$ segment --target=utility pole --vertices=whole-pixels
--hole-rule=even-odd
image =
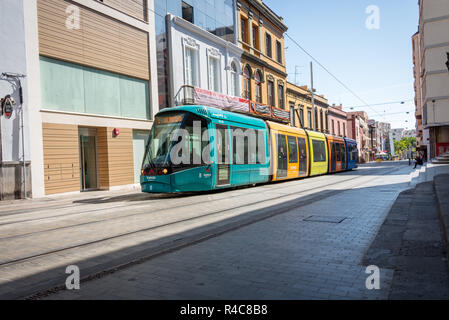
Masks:
[[[313,76],[313,63],[311,60],[310,65],[311,83],[311,93],[312,111],[312,129],[316,131],[317,130],[316,126],[315,111],[314,91]]]
[[[27,176],[26,169],[25,148],[24,125],[24,117],[23,94],[23,90],[21,80],[21,78],[27,77],[23,74],[11,73],[2,73],[2,77],[4,77],[8,79],[12,79],[14,81],[18,84],[19,96],[20,101],[19,102],[20,105],[18,109],[21,115],[20,126],[21,126],[22,154],[23,174],[24,198],[27,199]]]

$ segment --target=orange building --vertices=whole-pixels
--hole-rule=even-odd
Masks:
[[[241,59],[242,63],[242,97],[253,101],[257,103],[264,104],[282,109],[286,109],[286,96],[287,76],[285,63],[284,40],[284,34],[287,30],[287,26],[283,23],[283,19],[276,14],[260,0],[239,0],[237,3],[237,12],[239,32],[238,33],[238,44],[244,51]]]

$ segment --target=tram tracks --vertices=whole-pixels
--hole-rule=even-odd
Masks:
[[[401,169],[387,170],[383,168],[368,173],[371,175],[358,175],[330,184],[320,185],[300,191],[289,192],[284,194],[279,194],[279,188],[275,190],[277,196],[261,201],[256,201],[239,206],[216,210],[205,214],[137,230],[87,242],[77,245],[63,247],[52,250],[5,261],[0,264],[0,270],[9,270],[24,269],[29,275],[35,265],[46,264],[46,270],[53,270],[57,265],[51,265],[52,256],[58,257],[60,262],[61,255],[68,256],[71,251],[87,253],[99,246],[106,248],[113,244],[126,238],[138,235],[145,237],[145,232],[151,232],[160,229],[169,229],[178,224],[193,222],[203,223],[212,217],[234,210],[249,208],[253,214],[249,216],[237,214],[232,221],[212,229],[207,225],[206,231],[191,235],[182,235],[170,237],[170,243],[166,243],[159,248],[135,252],[131,255],[127,255],[125,260],[113,260],[106,264],[90,268],[84,267],[80,260],[82,270],[84,270],[82,281],[87,281],[152,258],[158,255],[200,242],[271,217],[297,208],[302,205],[307,205],[345,191],[350,188],[360,186],[380,177]],[[25,283],[29,278],[19,279],[16,284],[18,289],[14,294],[16,298],[25,297],[37,292],[44,292],[51,288],[59,287],[64,281],[64,275],[55,270],[50,274],[45,271],[46,281],[35,282],[31,287],[29,283]],[[273,207],[264,207],[258,210],[253,207],[265,202],[269,206],[271,202],[275,202],[284,199],[286,200],[276,205],[276,211]],[[326,190],[326,186],[333,187],[352,181],[356,181],[340,190]],[[293,201],[288,199],[288,197],[305,195]],[[2,289],[0,284],[0,298],[2,295]],[[313,192],[320,189],[325,189],[320,192]],[[241,195],[248,197],[248,193]],[[33,287],[33,293],[29,289]],[[5,295],[3,290],[3,296],[11,296]]]
[[[296,195],[300,196],[314,191],[326,187],[326,185],[320,185],[315,187],[299,191],[295,191],[262,200],[249,202],[242,205],[228,207],[228,208],[212,211],[207,213],[186,218],[167,222],[168,223],[159,224],[126,232],[114,234],[110,236],[105,237],[70,246],[66,246],[19,258],[0,262],[0,267],[32,259],[46,256],[72,249],[86,247],[95,244],[136,234],[180,224],[210,217],[215,215],[219,215],[229,211],[238,210],[249,208],[253,206],[280,200]],[[9,240],[16,240],[20,238],[28,237],[33,235],[47,233],[53,231],[68,229],[75,229],[90,224],[98,224],[107,221],[118,220],[148,214],[148,212],[141,212],[116,217],[67,226],[52,229],[40,230],[40,231],[16,235],[9,237],[0,238],[0,243]],[[358,176],[345,179],[338,182],[332,186],[338,185],[362,178],[368,176]],[[177,207],[170,207],[151,212],[151,214],[160,213],[177,209]],[[199,203],[193,203],[183,206],[183,208],[196,206]],[[228,200],[225,198],[214,201]],[[392,172],[389,171],[383,174],[385,175]],[[243,194],[242,196],[248,197],[248,194]],[[338,192],[342,192],[346,190],[338,190]],[[319,197],[319,199],[324,199],[324,197]],[[392,170],[397,171],[398,169]]]
[[[22,238],[27,236],[79,227],[94,224],[134,217],[151,214],[155,214],[167,211],[190,207],[194,207],[204,202],[204,199],[187,204],[183,203],[175,206],[153,210],[150,212],[140,212],[127,214],[123,214],[113,217],[108,217],[80,223],[61,226],[54,228],[46,228],[34,231],[16,234],[4,237],[0,237],[0,242],[13,239]],[[127,203],[120,205],[68,213],[64,214],[49,216],[30,219],[18,220],[10,222],[0,223],[0,231],[2,226],[10,226],[14,224],[18,224],[32,222],[36,222],[54,219],[66,219],[70,217],[74,217],[80,215],[85,215],[97,212],[103,212],[106,214],[110,215],[111,210],[115,211],[122,208],[133,209],[140,209],[149,208],[148,203],[138,202],[140,203],[132,204]],[[258,194],[262,191],[256,190],[253,192],[249,192],[238,195],[233,195],[233,198],[251,197],[251,195]],[[211,199],[214,201],[227,201],[228,199],[224,194],[221,198]],[[337,183],[342,183],[356,179],[361,176],[356,176],[343,180]],[[280,192],[284,189],[292,189],[291,185],[279,188],[276,192]],[[313,190],[323,187],[323,185],[320,185],[309,190]],[[299,193],[295,191],[287,194],[287,196]],[[164,200],[168,199],[153,199],[150,201]],[[246,205],[249,206],[259,202],[249,203]],[[301,182],[310,182],[306,180],[301,180]],[[270,185],[262,185],[261,188]],[[381,170],[380,167],[374,170]],[[211,195],[216,195],[216,193]]]

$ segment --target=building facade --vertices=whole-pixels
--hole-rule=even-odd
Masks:
[[[342,105],[336,106],[338,105],[333,104],[332,106],[329,106],[328,113],[329,130],[330,134],[343,137],[347,137],[347,114],[343,109]]]
[[[419,43],[418,49],[415,46],[415,66],[420,66],[419,75],[417,71],[414,76],[419,79],[418,84],[422,87],[417,89],[417,100],[422,100],[416,104],[422,103],[422,123],[423,129],[429,129],[428,156],[429,159],[433,158],[446,151],[449,150],[449,96],[448,92],[449,84],[449,31],[449,2],[442,0],[419,0],[419,36],[414,36],[414,40],[418,39]]]
[[[239,47],[243,49],[242,59],[242,97],[258,104],[262,104],[282,109],[286,109],[286,100],[287,78],[284,47],[284,34],[287,29],[282,18],[277,15],[260,0],[237,0],[237,23],[238,27],[237,42]]]
[[[217,36],[182,18],[168,14],[167,19],[168,60],[169,64],[170,105],[175,105],[184,102],[186,98],[191,97],[191,91],[182,87],[186,85],[224,95],[236,97],[240,97],[241,87],[241,57],[243,50],[236,45]]]
[[[22,0],[2,2],[2,12],[16,12],[18,16],[23,13],[22,25],[16,25],[13,33],[2,31],[1,35],[7,37],[12,41],[21,40],[26,53],[24,61],[25,67],[17,62],[17,52],[2,50],[2,63],[9,64],[1,67],[1,72],[7,71],[26,74],[24,95],[26,127],[29,131],[25,140],[29,146],[25,154],[29,161],[32,197],[37,197],[59,193],[79,192],[84,190],[111,189],[134,186],[138,183],[145,145],[154,115],[158,110],[157,88],[152,81],[157,79],[156,51],[153,15],[153,2],[144,0],[105,1],[83,0],[66,1],[62,0]],[[16,141],[6,142],[7,148],[21,149]],[[9,91],[1,87],[0,96]]]
[[[366,112],[362,111],[355,112],[348,112],[347,115],[348,137],[355,140],[358,143],[359,159],[360,162],[368,162],[372,160],[371,140],[369,127],[368,124],[368,116]]]
[[[221,1],[207,0],[200,1],[192,0],[154,0],[154,18],[157,54],[157,71],[159,99],[158,100],[160,109],[173,106],[173,98],[171,92],[172,88],[171,79],[171,73],[169,61],[169,37],[168,32],[172,25],[166,15],[170,14],[174,17],[180,17],[200,28],[207,31],[224,40],[235,44],[237,43],[236,10],[235,1],[231,0],[219,0]]]

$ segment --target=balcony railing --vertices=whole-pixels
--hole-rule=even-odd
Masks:
[[[178,91],[175,97],[175,103],[177,106],[182,105],[203,105],[218,108],[223,110],[245,114],[268,120],[285,123],[290,123],[290,112],[286,111],[286,110],[266,105],[245,99],[226,95],[198,88],[188,85],[183,85]]]

